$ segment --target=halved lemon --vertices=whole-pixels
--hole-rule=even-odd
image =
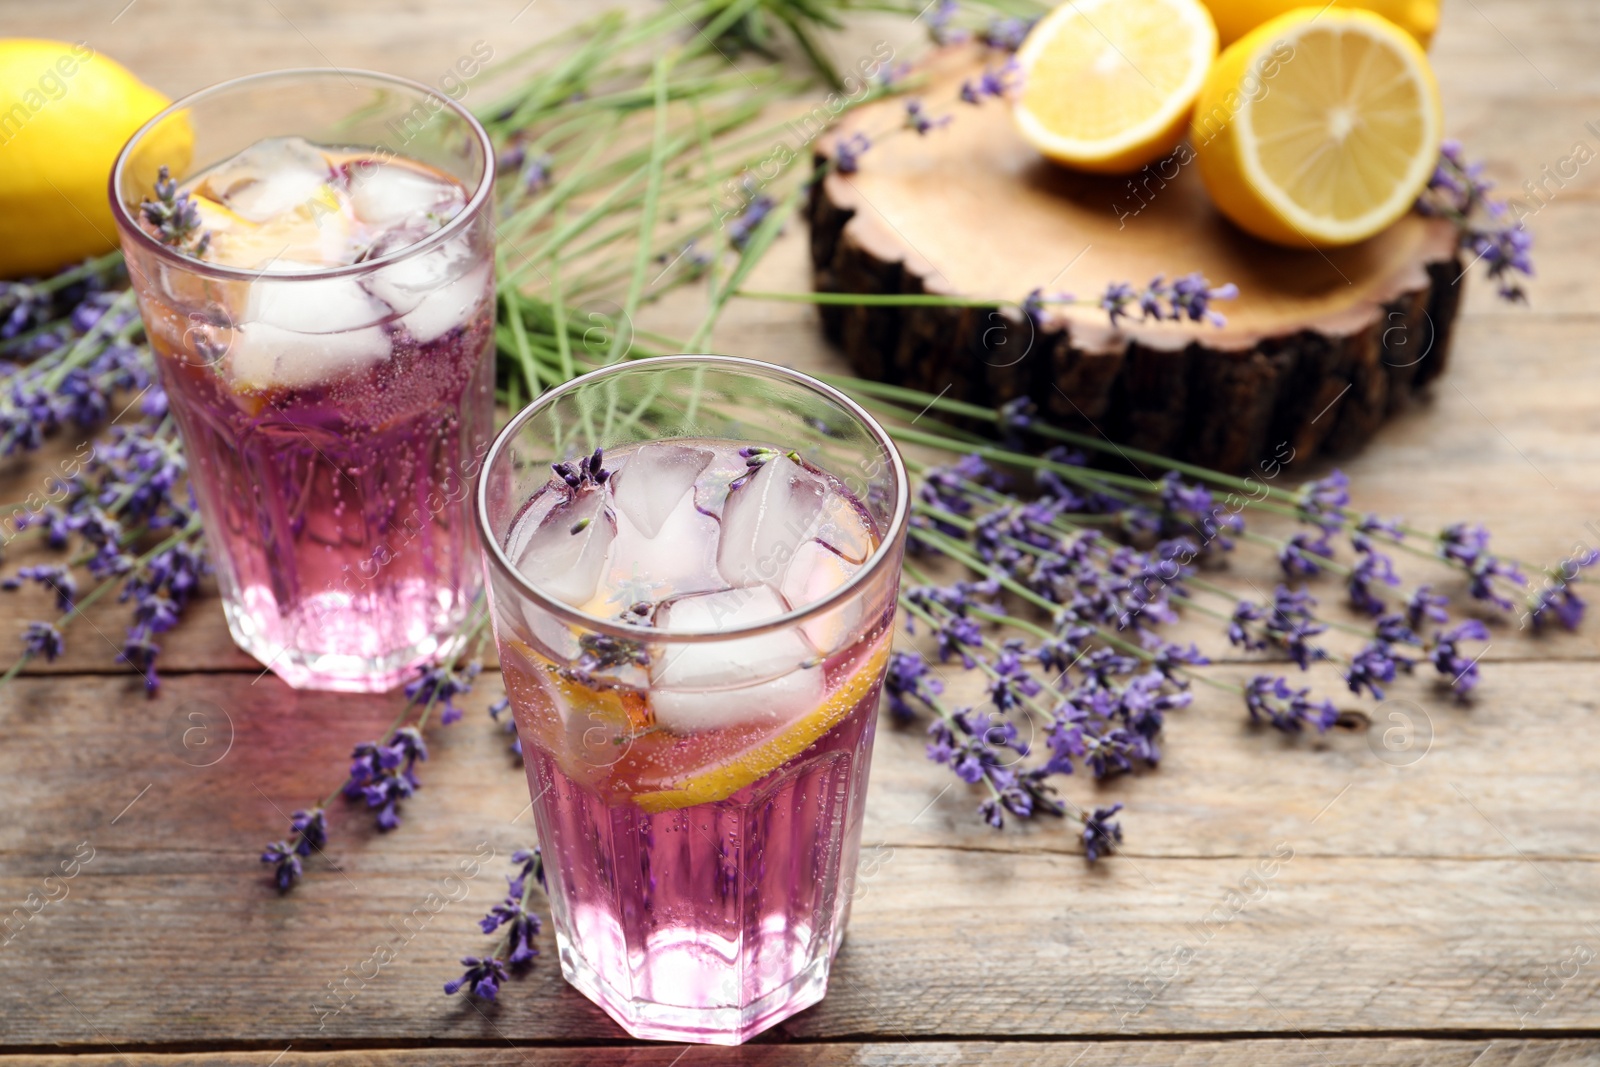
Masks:
[[[1268,21],[1227,49],[1216,63],[1196,105],[1190,134],[1200,172],[1215,204],[1245,231],[1285,245],[1337,246],[1360,242],[1385,229],[1410,209],[1435,168],[1442,132],[1442,114],[1437,86],[1423,51],[1411,36],[1382,17],[1362,10],[1306,7]]]
[[[1016,56],[1025,81],[1014,106],[1014,118],[1023,137],[1046,157],[1075,168],[1104,173],[1127,173],[1166,155],[1176,146],[1217,51],[1217,32],[1211,16],[1199,0],[1069,0],[1035,25]]]

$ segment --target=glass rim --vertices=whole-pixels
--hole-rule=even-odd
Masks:
[[[219,82],[178,98],[138,128],[119,151],[108,179],[108,193],[114,218],[122,232],[146,250],[181,265],[191,273],[214,278],[246,281],[275,280],[321,280],[362,274],[404,260],[438,246],[459,233],[491,197],[496,174],[495,153],[490,136],[479,121],[457,101],[420,82],[397,75],[358,68],[298,67],[254,73]],[[484,170],[462,209],[434,233],[376,259],[346,265],[290,272],[236,267],[194,259],[180,254],[151,236],[127,208],[119,194],[119,185],[132,151],[144,136],[167,118],[210,97],[254,83],[312,76],[338,76],[349,82],[354,77],[408,89],[423,97],[434,97],[465,121],[484,153]]]
[[[746,357],[711,354],[681,354],[627,360],[583,374],[546,391],[514,415],[495,437],[480,468],[474,508],[477,528],[489,564],[508,577],[521,594],[566,624],[629,640],[652,639],[666,643],[702,643],[761,635],[795,628],[843,604],[884,568],[907,521],[909,509],[909,481],[902,457],[886,431],[863,407],[837,389],[803,372]],[[785,379],[833,401],[863,425],[887,456],[899,491],[893,513],[878,546],[852,577],[816,602],[761,622],[720,630],[662,630],[592,616],[542,591],[514,566],[489,526],[487,497],[491,470],[507,444],[536,416],[566,395],[587,384],[621,372],[675,365],[688,369],[709,364],[733,370]]]

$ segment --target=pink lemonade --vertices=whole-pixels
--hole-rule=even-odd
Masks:
[[[250,271],[248,278],[189,275],[130,253],[141,308],[173,414],[179,423],[207,533],[212,539],[230,627],[239,644],[294,685],[360,691],[388,690],[441,646],[460,625],[481,585],[469,493],[493,429],[493,274],[487,239],[476,222],[407,256],[391,257],[428,240],[463,211],[469,197],[461,183],[442,171],[389,151],[317,145],[296,136],[264,139],[183,182],[209,237],[201,262]],[[306,272],[370,264],[373,268],[317,277]]]
[[[767,625],[827,599],[863,570],[882,538],[868,511],[839,481],[791,453],[716,440],[679,439],[626,446],[604,454],[605,474],[573,467],[534,494],[511,525],[505,553],[537,588],[588,615],[630,627],[630,636],[591,633],[497,594],[496,617],[503,672],[523,745],[564,975],[636,1036],[736,1044],[820,999],[846,924],[859,842],[876,708],[892,621],[892,593],[869,612],[864,598],[836,598],[837,606],[789,625]]]

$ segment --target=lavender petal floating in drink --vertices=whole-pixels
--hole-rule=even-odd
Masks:
[[[770,411],[764,422],[774,433],[799,426],[823,397],[807,396],[802,378],[744,361],[692,357],[641,362],[581,379],[517,417],[491,452],[480,499],[491,555],[491,598],[504,679],[518,722],[565,977],[638,1037],[738,1044],[820,998],[848,919],[880,684],[888,657],[904,524],[904,472],[877,427],[864,420],[844,447],[872,473],[848,484],[803,453],[743,437],[662,436],[636,426],[603,452],[604,480],[529,476],[549,429],[574,421],[562,401],[614,384],[626,409],[649,387],[671,412],[683,388],[737,396],[741,377],[784,392],[793,411]]]
[[[183,437],[232,632],[239,644],[295,686],[361,691],[388,690],[444,645],[462,623],[481,582],[468,496],[492,431],[494,298],[488,207],[492,165],[480,127],[456,109],[435,115],[436,136],[390,149],[373,100],[397,106],[410,83],[329,73],[265,75],[217,87],[177,105],[130,141],[113,179],[119,225],[160,376]],[[151,193],[139,183],[174,139],[163,132],[186,113],[215,160],[187,174],[180,186],[206,238],[199,259],[159,242],[161,235],[133,206]],[[278,133],[235,146],[228,115],[246,129],[271,125],[254,113],[302,93],[317,98],[275,120],[278,128],[339,129],[342,136]]]

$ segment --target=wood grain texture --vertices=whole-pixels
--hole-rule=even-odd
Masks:
[[[1087,870],[1065,825],[1047,822],[997,835],[976,822],[976,798],[926,762],[917,730],[881,730],[867,815],[862,889],[832,990],[822,1004],[743,1050],[624,1045],[608,1020],[560,981],[547,931],[535,970],[481,1014],[437,987],[483,940],[474,922],[503,886],[498,857],[435,913],[426,901],[483,841],[501,857],[528,840],[525,782],[482,710],[500,688],[486,676],[460,725],[432,732],[433,755],[404,829],[380,836],[358,811],[335,805],[333,843],[292,898],[275,895],[253,855],[292,811],[332,789],[350,746],[388,723],[395,700],[292,693],[232,648],[211,598],[163,641],[167,689],[152,702],[128,675],[104,675],[115,652],[91,629],[72,632],[67,656],[0,691],[0,924],[12,920],[0,952],[0,1064],[428,1065],[497,1063],[1002,1064],[1073,1067],[1119,1064],[1539,1065],[1600,1062],[1600,1046],[1565,1036],[1600,1029],[1596,963],[1572,964],[1580,947],[1600,951],[1600,841],[1592,817],[1600,662],[1597,630],[1529,639],[1503,626],[1488,649],[1482,696],[1464,709],[1406,681],[1371,729],[1291,741],[1243,726],[1236,702],[1208,691],[1169,721],[1161,770],[1105,786],[1069,782],[1074,804],[1127,802],[1128,854]],[[1559,559],[1600,520],[1600,366],[1589,356],[1600,284],[1591,266],[1600,166],[1589,164],[1530,218],[1539,266],[1531,310],[1500,307],[1483,284],[1468,287],[1448,375],[1347,464],[1363,506],[1429,527],[1476,516],[1493,526],[1500,551],[1532,562]],[[574,1],[466,0],[444,7],[408,0],[218,5],[142,0],[131,7],[64,0],[8,9],[5,32],[88,39],[170,93],[254,69],[328,63],[386,68],[428,80],[479,39],[501,57],[594,9]],[[1558,161],[1600,113],[1600,7],[1577,0],[1448,0],[1434,52],[1450,126],[1509,191]],[[810,368],[840,369],[809,308],[736,301],[711,346]],[[750,281],[751,288],[796,290],[807,284],[807,233],[794,226]],[[687,292],[650,310],[650,325],[683,335],[700,319],[704,295]],[[29,591],[4,602],[0,648],[14,648],[24,619],[46,615],[48,603]],[[1218,579],[1243,592],[1273,582],[1271,566],[1242,560]],[[1384,747],[1392,710],[1428,725],[1406,749]],[[840,46],[852,59],[863,34],[909,43],[917,28],[877,21]],[[9,465],[4,500],[48,471],[42,458]],[[64,884],[67,896],[17,925],[13,909]],[[87,840],[95,857],[63,884],[59,865]],[[359,971],[383,942],[401,951],[369,981]],[[117,642],[122,618],[114,606],[89,618]],[[1259,866],[1280,842],[1295,852],[1266,879]],[[1284,479],[1325,474],[1325,464],[1295,462]],[[1217,676],[1247,678],[1253,667],[1230,663]],[[320,1032],[316,1004],[341,1006]],[[1323,668],[1313,678],[1330,695],[1338,682]],[[7,566],[35,559],[13,545]],[[1191,632],[1216,647],[1210,625]]]
[[[26,1063],[30,1067],[400,1067],[508,1067],[525,1064],[547,1067],[585,1067],[598,1063],[613,1067],[792,1067],[942,1067],[991,1061],[1014,1067],[1106,1067],[1116,1064],[1174,1067],[1276,1067],[1301,1064],[1340,1067],[1560,1067],[1594,1063],[1600,1055],[1600,1043],[1586,1040],[1499,1039],[1463,1041],[1386,1038],[1366,1039],[1311,1038],[1220,1041],[1129,1041],[1116,1043],[935,1041],[780,1045],[755,1043],[736,1049],[697,1047],[687,1054],[681,1046],[494,1047],[484,1046],[408,1050],[323,1052],[277,1051],[181,1054],[144,1053],[74,1056],[0,1057],[0,1067]]]
[[[1129,852],[1089,871],[1059,822],[996,835],[973,817],[978,798],[925,762],[916,732],[885,731],[876,755],[855,918],[827,1000],[780,1030],[804,1038],[1291,1032],[1574,1030],[1600,1026],[1599,971],[1587,964],[1555,982],[1548,1003],[1532,993],[1582,945],[1600,950],[1600,882],[1585,789],[1600,767],[1587,750],[1551,758],[1592,719],[1599,667],[1508,663],[1469,712],[1419,700],[1404,709],[1429,716],[1432,739],[1394,766],[1380,758],[1381,738],[1342,732],[1297,744],[1243,726],[1234,702],[1211,694],[1171,721],[1166,767],[1102,790],[1077,782],[1075,803],[1128,802]],[[116,679],[23,679],[5,696],[0,774],[20,799],[0,833],[0,900],[15,908],[33,891],[60,896],[45,880],[86,843],[93,852],[59,900],[14,926],[0,959],[0,1046],[300,1040],[614,1040],[616,1028],[560,980],[547,933],[539,965],[483,1013],[438,991],[459,957],[481,946],[474,921],[501,892],[506,856],[529,839],[525,787],[475,702],[464,724],[437,733],[422,792],[407,804],[409,823],[391,836],[374,833],[357,810],[335,807],[332,843],[294,895],[280,898],[267,884],[253,847],[279,833],[286,813],[324,791],[352,741],[371,734],[389,711],[383,700],[292,693],[225,674],[176,678],[160,701],[126,700]],[[175,746],[171,727],[197,706],[231,722],[232,747],[210,767],[217,749]],[[464,880],[459,865],[486,850],[498,857]],[[227,729],[213,717],[207,743],[222,744]],[[395,952],[393,963],[370,963],[383,945]]]

